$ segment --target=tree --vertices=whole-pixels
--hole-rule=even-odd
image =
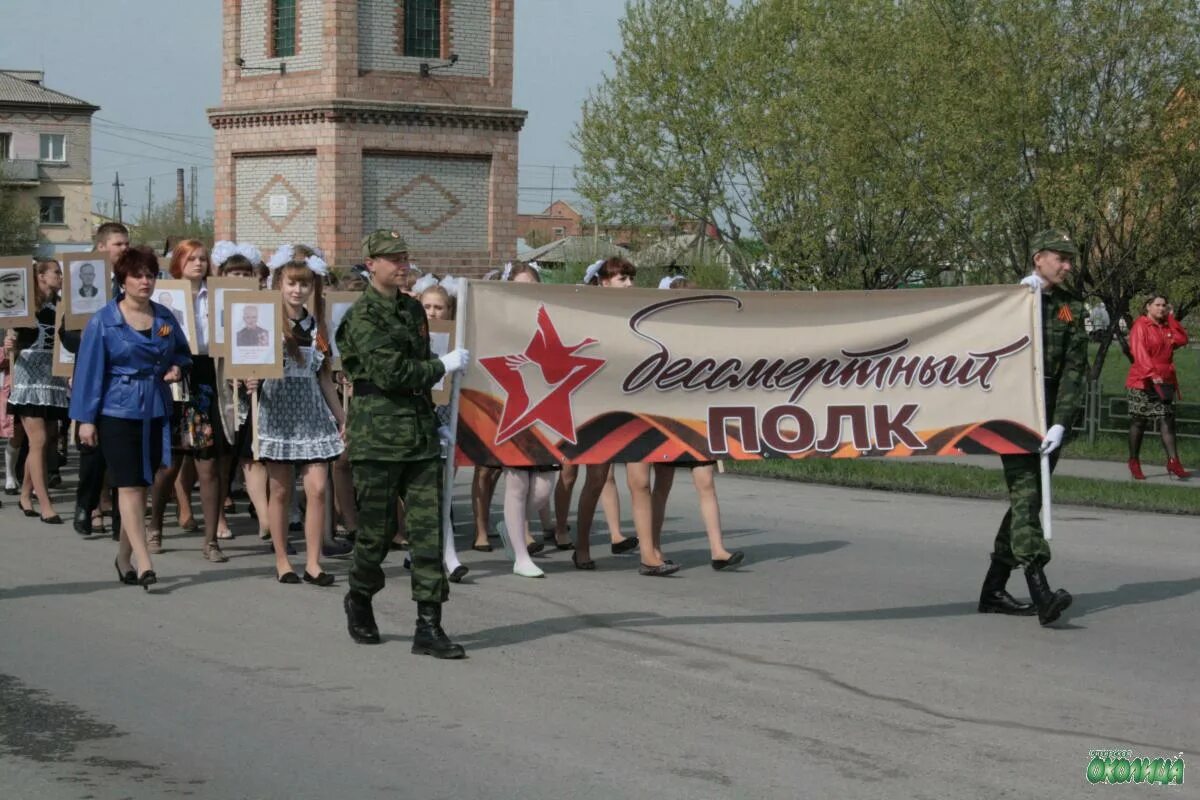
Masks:
[[[2,164],[0,167],[0,256],[11,255],[31,255],[36,247],[38,235],[38,212],[31,202],[3,184]]]
[[[181,227],[178,221],[177,204],[172,201],[155,206],[142,216],[137,225],[137,237],[140,243],[159,249],[163,247],[167,241],[176,242],[182,239],[193,238],[212,244],[214,237],[214,219],[211,212],[203,219],[186,220]]]

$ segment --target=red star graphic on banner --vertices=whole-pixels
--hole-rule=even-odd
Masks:
[[[607,360],[576,355],[577,351],[598,341],[590,337],[572,346],[564,345],[544,306],[540,306],[537,313],[537,329],[523,353],[480,358],[479,362],[492,378],[507,393],[497,430],[495,444],[502,443],[540,422],[570,443],[576,444],[576,432],[571,403],[571,394],[603,367]],[[519,370],[526,364],[536,365],[549,392],[532,406],[525,378]]]

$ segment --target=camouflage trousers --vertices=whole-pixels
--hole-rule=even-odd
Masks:
[[[1051,559],[1051,547],[1044,537],[1040,516],[1042,508],[1040,469],[1040,456],[1036,454],[1002,456],[1003,470],[1009,493],[1010,508],[1004,517],[994,543],[993,558],[1013,568],[1032,564],[1045,566]],[[1056,466],[1059,454],[1057,450],[1050,458],[1051,471]]]
[[[441,461],[437,459],[407,462],[361,461],[351,462],[359,515],[359,525],[349,575],[350,590],[370,597],[382,589],[385,582],[382,566],[397,530],[397,500],[403,500],[406,508],[406,525],[412,566],[411,575],[412,599],[418,602],[446,602],[450,590],[442,559],[443,544],[440,512],[441,498]]]

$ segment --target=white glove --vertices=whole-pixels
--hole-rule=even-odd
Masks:
[[[1065,433],[1065,429],[1061,424],[1056,424],[1050,427],[1040,447],[1040,453],[1045,454],[1050,454],[1061,445]]]
[[[1031,292],[1036,292],[1043,287],[1043,281],[1037,274],[1030,274],[1021,280],[1020,284],[1028,287]]]
[[[440,357],[439,358],[445,368],[446,375],[456,372],[461,371],[466,369],[470,360],[469,352],[465,349],[461,348],[456,349]]]
[[[442,425],[437,429],[437,433],[441,441],[449,443],[451,437],[451,432],[449,426]]]

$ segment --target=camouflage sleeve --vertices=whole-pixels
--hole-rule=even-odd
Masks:
[[[1070,338],[1064,357],[1065,361],[1058,386],[1058,392],[1054,408],[1054,417],[1050,424],[1060,424],[1069,431],[1082,408],[1088,357],[1088,340],[1083,321],[1083,311],[1081,303],[1074,316]]]
[[[360,355],[361,367],[359,377],[369,380],[384,391],[401,390],[419,390],[431,388],[445,374],[445,367],[438,358],[419,359],[397,349],[387,321],[383,320],[371,309],[364,309],[364,313],[355,316],[353,327],[347,332],[345,324],[339,331],[339,336],[346,334],[352,348]]]

